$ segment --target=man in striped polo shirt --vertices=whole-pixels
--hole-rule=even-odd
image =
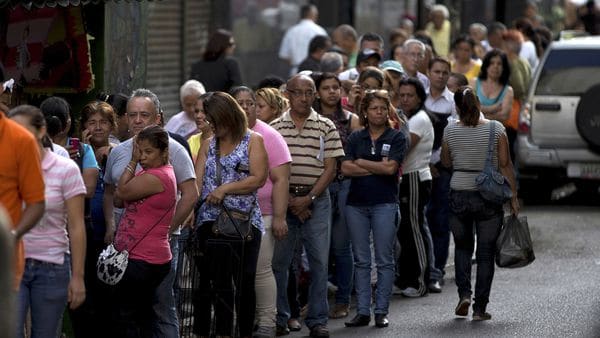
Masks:
[[[292,158],[290,185],[290,195],[287,214],[288,236],[276,242],[272,264],[277,284],[277,317],[278,335],[287,334],[287,321],[290,317],[290,309],[287,299],[287,291],[288,271],[297,241],[301,240],[307,253],[311,276],[308,299],[308,311],[305,321],[310,330],[310,337],[329,337],[327,326],[328,314],[327,291],[327,275],[330,235],[330,225],[331,205],[327,188],[335,176],[336,170],[336,159],[344,155],[340,137],[333,122],[319,115],[312,107],[316,93],[315,85],[312,79],[305,75],[296,75],[287,82],[286,95],[290,101],[290,109],[270,124],[283,136],[289,148]]]

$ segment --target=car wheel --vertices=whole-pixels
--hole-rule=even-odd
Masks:
[[[600,152],[600,112],[597,107],[600,107],[600,84],[594,86],[589,89],[582,95],[576,111],[575,119],[577,128],[582,138],[589,144],[590,148],[597,152]]]

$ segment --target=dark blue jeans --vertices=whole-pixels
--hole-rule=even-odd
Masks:
[[[476,254],[477,268],[474,303],[473,308],[474,312],[484,312],[488,303],[494,272],[494,263],[496,243],[501,227],[503,216],[502,205],[495,204],[484,200],[477,191],[458,191],[452,190],[450,194],[450,226],[455,240],[455,274],[459,297],[470,297],[472,293],[471,282],[471,259],[474,247],[474,237],[473,228],[475,227],[477,238],[477,249]]]
[[[435,268],[439,269],[444,275],[449,252],[450,233],[449,220],[449,197],[451,173],[445,170],[439,170],[439,176],[433,178],[432,183],[432,189],[430,201],[426,209],[426,213],[428,224],[430,230],[433,243],[433,248],[435,260]]]
[[[26,261],[24,273],[18,294],[17,327],[17,337],[24,337],[23,329],[26,321],[27,311],[30,310],[31,314],[31,337],[55,337],[60,324],[63,312],[67,304],[68,292],[68,287],[71,276],[71,263],[70,256],[66,254],[63,264],[55,264],[28,258]]]
[[[335,304],[350,304],[350,300],[352,289],[352,284],[354,272],[353,265],[354,263],[349,231],[345,214],[346,202],[350,185],[350,179],[346,179],[341,181],[335,180],[329,185],[329,189],[332,207],[331,208],[332,213],[331,230],[331,246],[335,259],[335,273],[336,277],[334,283],[338,288],[336,293],[335,300]]]

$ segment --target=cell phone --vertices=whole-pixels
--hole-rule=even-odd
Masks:
[[[70,138],[69,143],[73,149],[79,149],[80,142],[79,138]]]

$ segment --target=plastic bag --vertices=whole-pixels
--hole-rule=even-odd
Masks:
[[[497,240],[496,245],[496,257],[495,259],[497,266],[507,268],[516,268],[526,266],[535,260],[532,242],[526,217],[519,217],[512,215],[505,218],[503,227]]]

